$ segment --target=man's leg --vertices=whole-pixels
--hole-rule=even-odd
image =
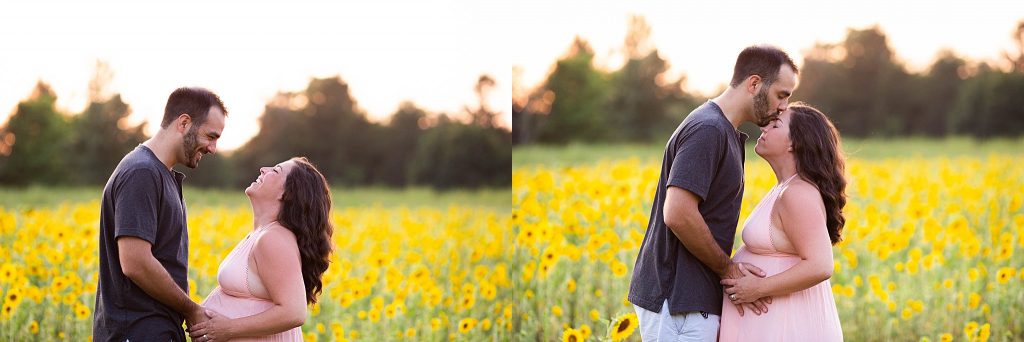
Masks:
[[[673,324],[667,324],[675,327],[676,338],[672,341],[684,341],[688,342],[709,341],[717,341],[720,321],[720,316],[703,312],[695,311],[682,314],[672,315],[670,319]]]
[[[660,312],[652,312],[636,305],[634,306],[638,319],[639,328],[642,341],[649,342],[657,342],[662,332],[662,314],[668,312],[667,301],[666,299]]]

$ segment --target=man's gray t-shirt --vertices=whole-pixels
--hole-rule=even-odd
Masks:
[[[95,307],[93,333],[93,341],[134,341],[165,340],[186,341],[182,328],[183,316],[147,294],[122,272],[117,238],[127,236],[141,238],[151,243],[153,255],[183,291],[188,292],[187,274],[188,244],[185,204],[181,194],[182,173],[168,169],[148,147],[140,145],[121,160],[106,184],[102,195],[99,240],[99,277]]]
[[[744,143],[747,136],[733,127],[717,104],[708,101],[690,113],[677,128],[666,145],[662,168],[648,226],[634,267],[628,298],[633,304],[653,312],[660,312],[663,302],[667,299],[671,314],[693,311],[700,311],[720,315],[723,295],[719,277],[686,249],[682,243],[664,223],[663,209],[668,186],[675,186],[692,192],[700,198],[698,209],[718,245],[727,255],[731,255],[743,193],[743,181]]]

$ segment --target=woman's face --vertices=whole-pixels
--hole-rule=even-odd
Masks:
[[[758,139],[755,148],[755,152],[759,155],[764,158],[781,155],[792,152],[792,143],[790,136],[789,124],[793,114],[792,110],[787,109],[774,120],[767,125],[760,128],[762,133]]]
[[[255,199],[257,198],[266,199],[280,200],[282,197],[287,176],[296,165],[294,161],[289,160],[270,167],[264,167],[260,168],[260,174],[245,191],[248,196]]]

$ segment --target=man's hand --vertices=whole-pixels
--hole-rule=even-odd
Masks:
[[[742,262],[737,263],[730,261],[724,274],[720,276],[723,279],[735,279],[740,278],[744,276],[743,270],[745,270],[751,274],[764,278],[767,274],[759,268],[751,264]]]
[[[194,326],[199,323],[204,322],[210,319],[210,316],[207,315],[204,308],[200,305],[196,305],[186,316],[186,325],[190,328]]]
[[[188,332],[193,341],[202,342],[213,342],[231,340],[234,336],[234,334],[230,319],[210,309],[206,309],[205,312],[209,319],[201,323],[189,327]]]
[[[747,276],[755,276],[763,278],[767,275],[763,270],[751,264],[742,262],[738,263],[730,262],[725,272],[721,277],[723,280],[723,285],[725,285],[725,279],[738,279]],[[736,307],[740,316],[744,316],[744,306],[758,315],[767,312],[767,304],[770,304],[772,300],[771,297],[765,297],[749,302],[738,302],[730,299]],[[730,294],[726,293],[727,297]]]

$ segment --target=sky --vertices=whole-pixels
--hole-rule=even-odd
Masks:
[[[662,57],[668,60],[671,68],[666,75],[671,82],[685,73],[689,90],[709,96],[728,82],[737,55],[746,45],[771,44],[786,50],[798,65],[802,65],[803,53],[816,43],[841,43],[850,28],[863,29],[878,25],[887,36],[896,56],[913,72],[925,71],[940,50],[946,47],[971,60],[999,60],[1004,51],[1018,51],[1011,38],[1019,20],[1024,20],[1024,1],[990,0],[964,1],[881,0],[837,1],[807,0],[783,1],[652,1],[648,0],[614,1],[593,0],[577,1],[548,1],[524,0],[523,6],[531,17],[531,23],[516,30],[516,42],[524,48],[513,49],[511,58],[520,82],[516,91],[528,91],[540,85],[551,71],[555,61],[565,55],[576,35],[588,41],[595,51],[597,67],[615,71],[624,63],[623,46],[630,15],[642,15],[651,27],[651,39]]]
[[[280,91],[303,91],[312,78],[339,76],[348,84],[357,104],[374,121],[384,121],[407,100],[430,112],[454,114],[479,105],[474,86],[482,73],[497,81],[487,100],[490,109],[499,111],[503,125],[511,127],[511,71],[501,27],[511,26],[503,15],[509,6],[468,0],[280,1],[180,1],[157,3],[138,1],[71,1],[37,0],[0,2],[0,124],[5,123],[20,101],[28,98],[39,79],[51,85],[58,97],[57,108],[67,113],[80,113],[88,102],[88,86],[98,59],[106,62],[114,73],[109,91],[120,94],[133,110],[130,123],[148,122],[148,135],[156,133],[168,95],[180,86],[203,86],[219,94],[230,112],[219,146],[221,150],[235,150],[258,132],[258,120],[267,101]]]

